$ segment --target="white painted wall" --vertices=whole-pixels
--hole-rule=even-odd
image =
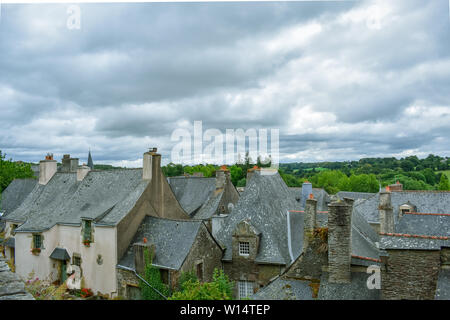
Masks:
[[[72,263],[72,259],[73,253],[81,254],[81,267],[84,280],[85,286],[92,289],[94,293],[100,292],[100,293],[113,295],[117,291],[116,286],[117,243],[116,228],[93,226],[93,236],[94,242],[90,244],[90,247],[85,247],[82,242],[81,226],[76,227],[68,226],[56,226],[47,231],[42,233],[43,239],[43,248],[38,256],[31,254],[32,238],[32,233],[16,233],[16,273],[25,280],[29,279],[29,274],[34,271],[34,277],[47,280],[57,281],[59,262],[50,258],[51,253],[57,247],[66,249],[71,258],[70,263]],[[100,266],[97,262],[98,255],[102,256],[103,263]]]

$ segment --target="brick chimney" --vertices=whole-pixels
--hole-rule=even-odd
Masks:
[[[351,283],[351,255],[352,245],[351,241],[352,233],[351,221],[352,217],[353,203],[352,199],[345,198],[344,201],[331,203],[328,205],[329,209],[328,218],[328,261],[329,283]]]
[[[62,172],[73,172],[71,173],[77,172],[79,160],[78,158],[72,158],[71,159],[70,154],[65,154],[62,159],[61,173]]]
[[[310,182],[306,181],[302,184],[301,206],[304,208],[305,208],[306,203],[306,199],[308,199],[310,194],[312,194],[312,185]]]
[[[304,224],[303,247],[303,251],[305,251],[309,244],[310,240],[312,237],[316,226],[317,206],[317,200],[313,199],[307,199],[306,202],[305,210],[304,215]]]
[[[394,233],[394,218],[393,209],[391,203],[391,192],[387,191],[383,191],[379,193],[379,206],[378,206],[380,226],[380,233]]]
[[[57,171],[57,161],[53,159],[53,154],[48,153],[45,157],[45,160],[41,160],[39,166],[39,184],[44,185],[46,185],[53,176]]]
[[[403,189],[403,185],[397,180],[395,184],[392,184],[388,186],[387,190],[390,191],[402,191]]]

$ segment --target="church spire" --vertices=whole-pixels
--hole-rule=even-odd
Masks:
[[[91,153],[89,149],[88,160],[87,166],[90,167],[91,171],[92,170],[94,169],[94,165],[91,154]]]

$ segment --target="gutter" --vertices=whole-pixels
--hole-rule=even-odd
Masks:
[[[151,285],[134,270],[134,269],[119,265],[117,265],[118,268],[123,269],[128,271],[133,272],[136,277],[141,280],[148,286],[152,289],[162,297],[166,300],[169,299],[158,290]]]

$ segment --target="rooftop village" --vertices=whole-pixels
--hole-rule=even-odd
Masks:
[[[221,269],[234,282],[234,298],[289,300],[334,299],[450,299],[450,191],[404,191],[400,183],[389,186],[377,193],[340,192],[332,196],[306,182],[299,188],[288,188],[276,170],[255,167],[247,172],[247,183],[244,189],[238,191],[231,182],[229,169],[223,165],[212,179],[193,175],[165,178],[161,169],[161,156],[154,148],[143,154],[143,167],[138,169],[94,170],[91,155],[87,165],[79,166],[78,159],[65,154],[60,167],[50,154],[40,161],[36,179],[16,179],[3,191],[0,227],[4,233],[4,257],[0,261],[0,299],[33,299],[20,284],[32,274],[38,278],[61,283],[69,280],[72,287],[86,286],[96,293],[112,297],[140,299],[139,275],[145,267],[144,249],[149,248],[152,255],[152,265],[160,270],[162,280],[172,289],[177,287],[183,272],[194,271],[200,281],[211,281],[214,269]],[[5,261],[12,261],[14,272],[6,265]]]

